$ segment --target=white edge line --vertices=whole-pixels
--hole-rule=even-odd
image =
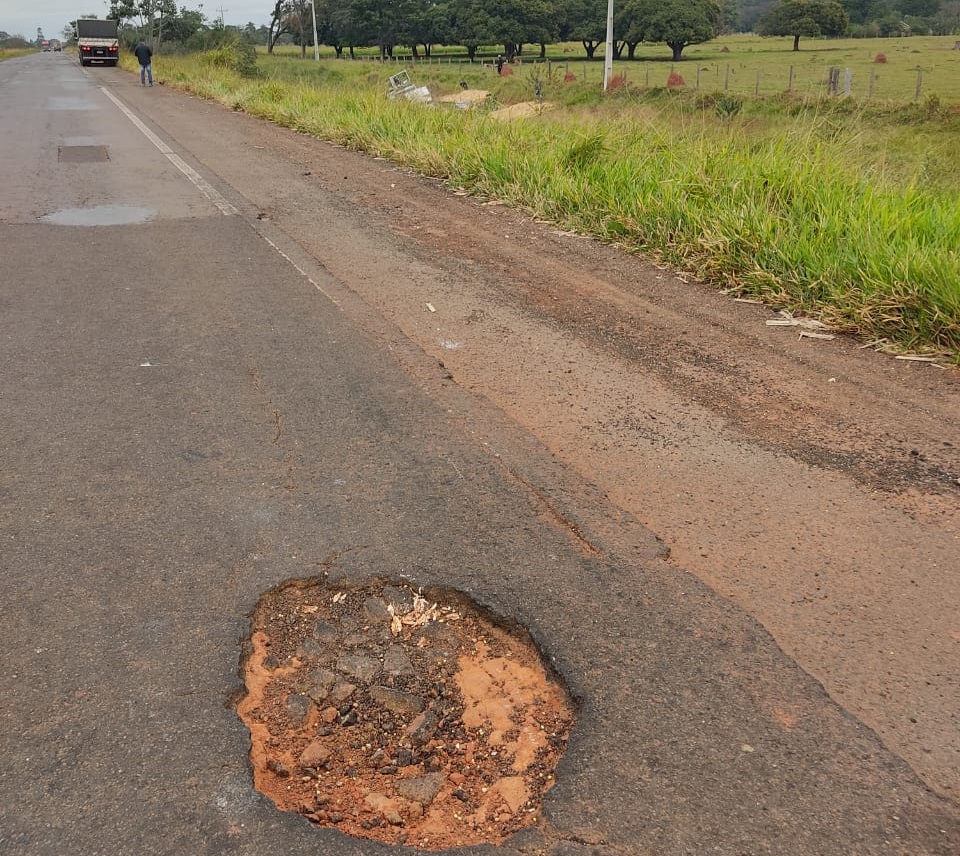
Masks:
[[[256,230],[260,237],[266,242],[286,261],[321,293],[337,307],[342,310],[341,304],[329,293],[316,282],[274,242],[264,234],[258,230]]]
[[[155,134],[123,103],[104,87],[99,87],[102,93],[115,104],[118,108],[153,144],[178,169],[218,208],[224,216],[238,215],[238,210],[220,194],[198,173],[185,162],[174,152]]]
[[[226,216],[237,215],[239,211],[213,188],[194,170],[175,153],[134,114],[131,110],[104,87],[99,88],[153,144],[175,166]],[[257,229],[258,234],[285,260],[312,285],[338,308],[342,309],[342,305],[316,282],[275,243]]]

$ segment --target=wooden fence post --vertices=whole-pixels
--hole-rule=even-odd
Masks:
[[[915,95],[915,100],[918,101],[920,100],[922,86],[922,82],[923,70],[921,66],[917,66],[917,79]]]
[[[875,80],[876,76],[875,68],[871,67],[869,79],[868,90],[868,98],[872,98],[874,93]]]
[[[837,95],[839,90],[839,73],[840,71],[838,67],[830,67],[828,71],[828,95]]]
[[[794,70],[794,66],[791,64],[789,67],[789,76],[788,81],[787,92],[793,92]]]

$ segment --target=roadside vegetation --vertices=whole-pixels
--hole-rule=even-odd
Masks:
[[[960,362],[960,183],[954,167],[960,160],[960,114],[934,98],[906,104],[806,96],[792,92],[750,99],[724,91],[621,83],[603,96],[598,78],[587,84],[560,63],[522,64],[501,78],[489,64],[434,64],[409,67],[414,83],[428,86],[435,96],[467,87],[489,90],[488,104],[471,111],[386,99],[386,78],[400,69],[395,64],[260,55],[252,71],[247,57],[220,48],[199,56],[159,57],[154,68],[162,80],[223,104],[347,147],[390,159],[478,195],[495,198],[568,229],[617,244],[727,289],[819,320],[891,350],[948,354]],[[495,118],[496,106],[534,101],[537,93],[556,107],[513,122]],[[790,43],[782,45],[781,63],[791,57]],[[772,42],[754,39],[755,49]]]
[[[0,47],[0,61],[14,58],[36,52],[34,48],[4,48]]]

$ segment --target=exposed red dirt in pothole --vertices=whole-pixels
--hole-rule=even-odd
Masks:
[[[264,595],[256,609],[243,667],[247,693],[236,709],[251,733],[251,757],[256,787],[281,809],[301,813],[315,823],[358,837],[431,849],[498,841],[537,821],[542,798],[554,782],[555,765],[564,750],[574,717],[569,697],[554,676],[548,674],[535,648],[491,622],[461,594],[431,591],[429,598],[406,586],[377,581],[358,587],[332,587],[317,579],[290,582]]]

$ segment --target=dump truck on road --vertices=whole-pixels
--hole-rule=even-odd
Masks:
[[[119,58],[118,22],[110,19],[78,19],[76,23],[76,31],[79,60],[82,66],[99,63],[116,66]]]

